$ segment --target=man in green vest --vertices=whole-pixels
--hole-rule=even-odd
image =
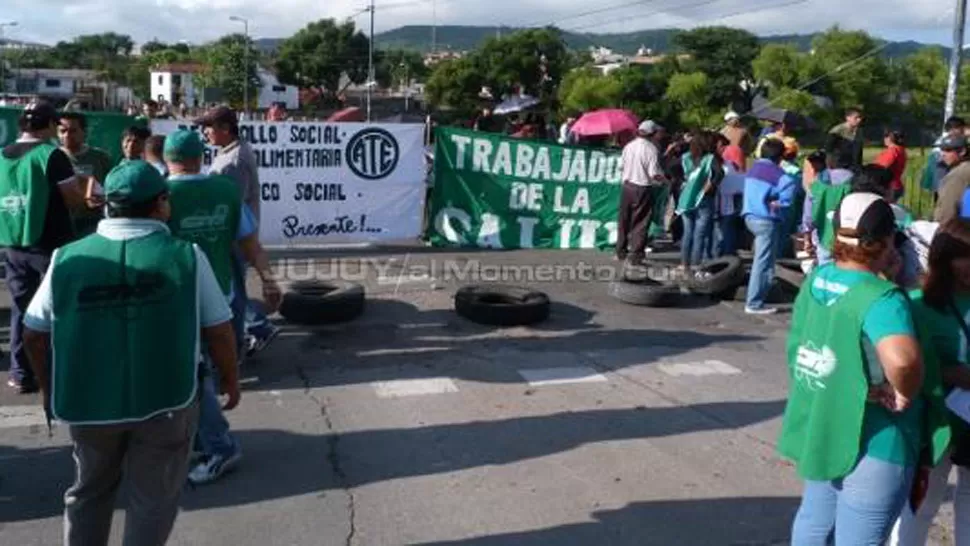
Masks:
[[[90,177],[99,185],[103,185],[107,175],[114,165],[114,161],[108,153],[96,147],[91,147],[86,144],[87,130],[87,119],[84,114],[76,112],[66,112],[60,115],[58,127],[58,133],[61,149],[70,159],[75,171],[79,175]],[[85,236],[95,231],[101,218],[101,210],[95,209],[76,214],[74,219],[75,227],[79,236]]]
[[[107,218],[99,224],[97,233],[55,251],[49,271],[29,307],[26,319],[29,357],[51,416],[70,425],[77,479],[65,494],[65,545],[70,546],[107,544],[116,495],[123,475],[128,479],[129,491],[124,544],[163,546],[172,530],[186,474],[192,434],[198,414],[200,343],[220,370],[222,392],[228,395],[226,410],[237,406],[240,397],[230,310],[204,253],[194,244],[173,237],[165,224],[170,214],[168,185],[155,168],[143,161],[133,161],[115,168],[106,179]],[[49,366],[45,345],[51,341],[53,362]]]
[[[924,364],[917,330],[906,295],[888,279],[894,277],[899,262],[894,248],[895,216],[883,195],[860,192],[847,195],[838,206],[835,222],[834,262],[817,268],[805,281],[796,300],[787,346],[790,387],[778,448],[781,455],[794,462],[798,474],[805,482],[801,505],[793,525],[792,544],[824,544],[834,531],[835,544],[883,544],[910,493],[911,479],[917,466],[936,464],[949,444],[949,431],[939,367]]]
[[[252,211],[242,200],[239,188],[235,181],[227,176],[201,174],[205,145],[198,133],[180,129],[166,137],[163,152],[170,174],[169,183],[172,211],[169,226],[174,236],[194,242],[206,253],[228,304],[238,289],[233,282],[234,249],[237,245],[245,259],[254,265],[262,280],[264,300],[272,313],[279,306],[280,290],[272,275],[266,255],[258,241],[258,227]],[[199,427],[197,440],[201,457],[189,473],[189,480],[195,484],[210,483],[236,467],[242,456],[240,446],[229,430],[229,423],[222,414],[210,375],[206,380],[201,401]],[[232,320],[238,341],[244,326],[245,315],[241,313]]]
[[[84,209],[84,192],[67,155],[51,143],[56,134],[58,114],[51,104],[39,102],[27,105],[18,121],[21,134],[17,141],[0,150],[0,245],[4,250],[4,264],[7,286],[12,300],[10,323],[10,370],[7,385],[23,394],[37,392],[36,380],[28,365],[22,337],[23,329],[22,318],[48,267],[52,251],[76,238],[70,211]]]

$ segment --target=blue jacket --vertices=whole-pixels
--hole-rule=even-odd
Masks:
[[[750,215],[760,218],[781,221],[782,217],[777,213],[770,210],[768,203],[777,200],[782,208],[790,207],[793,201],[797,184],[794,178],[786,174],[782,168],[771,161],[762,159],[755,162],[746,174],[742,215],[746,216]]]

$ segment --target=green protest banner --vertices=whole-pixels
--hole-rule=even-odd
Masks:
[[[125,129],[133,125],[145,126],[146,122],[120,113],[100,112],[83,112],[87,119],[87,144],[101,149],[109,153],[116,162],[121,160],[121,136]],[[17,123],[22,111],[20,108],[2,107],[0,111],[0,146],[5,146],[18,138],[18,128]]]
[[[434,246],[459,246],[510,249],[531,248],[589,249],[615,246],[617,227],[616,219],[621,191],[622,166],[620,152],[516,139],[493,134],[452,128],[438,128],[436,134],[434,187],[431,193],[428,238]]]

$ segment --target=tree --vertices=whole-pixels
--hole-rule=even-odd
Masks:
[[[479,94],[486,83],[486,79],[472,57],[465,57],[460,59],[446,60],[436,65],[426,85],[425,94],[430,104],[436,107],[450,108],[456,111],[459,115],[470,114],[476,110],[481,102]]]
[[[276,66],[279,79],[283,83],[305,88],[318,88],[337,95],[341,92],[341,77],[346,75],[350,82],[358,85],[367,81],[370,42],[364,34],[356,30],[352,20],[339,25],[332,19],[323,19],[309,24],[280,45]]]
[[[521,92],[536,96],[541,99],[548,99],[554,96],[555,90],[570,67],[569,62],[571,58],[558,29],[547,28],[520,31],[498,38],[489,38],[479,52],[473,54],[475,63],[481,67],[485,78],[496,97]]]
[[[941,48],[932,47],[922,49],[906,58],[903,64],[903,74],[905,85],[909,92],[909,98],[907,106],[908,113],[924,128],[934,127],[939,124],[940,114],[943,110],[947,85],[948,68]]]
[[[862,107],[866,113],[867,118],[878,120],[886,117],[888,100],[890,94],[889,75],[886,63],[878,54],[878,43],[864,31],[844,31],[834,27],[813,39],[813,54],[810,59],[814,70],[828,76],[819,81],[814,92],[828,96],[833,100],[839,111],[849,107]]]
[[[752,63],[759,54],[761,47],[758,38],[749,32],[740,29],[721,27],[704,27],[678,33],[673,37],[674,45],[690,57],[686,64],[687,71],[704,73],[707,77],[710,85],[710,99],[713,105],[719,108],[726,108],[730,107],[746,111],[750,110],[751,103],[758,90],[754,85],[742,87],[741,82],[754,83],[755,79],[752,68]]]
[[[670,80],[665,96],[667,100],[675,104],[679,109],[679,117],[682,124],[686,127],[692,129],[705,128],[715,125],[720,121],[719,108],[712,104],[710,97],[710,79],[706,73],[697,71],[697,72],[675,74]]]
[[[623,82],[613,74],[604,75],[595,69],[587,68],[573,71],[566,75],[559,88],[559,101],[562,109],[571,113],[580,113],[592,110],[610,107],[620,107],[623,98],[624,86]]]
[[[238,33],[225,36],[213,43],[200,48],[199,59],[203,66],[203,71],[195,76],[195,85],[197,89],[216,88],[221,90],[226,100],[234,106],[244,106],[245,87],[248,83],[250,100],[256,99],[262,84],[258,74],[259,54],[248,37]],[[249,62],[246,66],[246,53],[247,47]]]
[[[757,58],[752,62],[753,74],[755,78],[763,87],[768,85],[778,88],[796,88],[801,84],[805,65],[804,55],[798,51],[794,45],[788,44],[769,44],[764,46]]]
[[[429,71],[420,53],[406,50],[379,51],[375,59],[375,67],[376,79],[380,86],[387,88],[405,85],[409,81],[423,81],[427,78]]]

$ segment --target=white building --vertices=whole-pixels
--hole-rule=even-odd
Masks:
[[[201,65],[193,63],[176,63],[174,64],[162,65],[152,68],[150,75],[150,87],[151,99],[158,101],[163,101],[173,105],[184,104],[189,107],[201,106],[202,100],[201,93],[195,89],[194,76],[204,70]]]
[[[271,107],[275,101],[285,103],[287,110],[294,110],[299,109],[299,89],[295,86],[281,84],[275,74],[263,68],[259,68],[258,73],[261,83],[259,94],[257,107],[260,109],[267,109]]]
[[[194,79],[195,75],[203,71],[204,66],[193,63],[177,63],[155,67],[151,72],[151,98],[158,101],[163,101],[173,105],[183,104],[190,107],[201,106],[204,101],[203,90],[196,87]],[[297,87],[281,84],[275,74],[260,67],[257,72],[261,83],[257,98],[257,109],[269,109],[274,102],[285,102],[287,109],[299,109],[299,91]]]
[[[3,70],[5,81],[2,87],[8,92],[25,95],[35,95],[58,103],[72,100],[88,108],[99,109],[120,108],[130,103],[132,99],[132,93],[129,88],[120,86],[112,82],[103,81],[98,71],[78,69],[51,69],[47,68],[25,69],[11,69]]]

